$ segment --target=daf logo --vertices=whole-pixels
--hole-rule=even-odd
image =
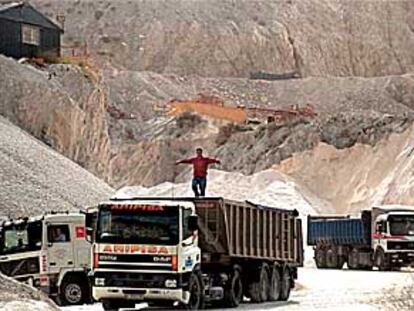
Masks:
[[[171,261],[171,257],[167,256],[163,256],[165,257],[153,257],[153,261],[156,262],[169,262]]]

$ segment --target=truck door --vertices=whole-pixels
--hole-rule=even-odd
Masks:
[[[71,268],[74,266],[73,253],[73,247],[71,239],[70,228],[69,224],[48,224],[47,227],[48,259],[49,271],[52,273],[59,273],[61,268]]]
[[[72,240],[74,260],[75,265],[77,268],[81,267],[87,269],[90,265],[91,247],[91,243],[86,240],[86,233],[85,222],[72,223],[71,227],[72,233]]]
[[[182,261],[178,263],[184,271],[192,271],[194,266],[201,261],[200,251],[198,247],[197,242],[198,241],[197,236],[194,232],[190,230],[189,225],[189,218],[192,214],[191,209],[182,209],[182,224],[183,228],[182,233],[182,241],[180,249],[181,249],[181,254],[178,254]]]

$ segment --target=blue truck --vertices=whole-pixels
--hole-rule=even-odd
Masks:
[[[399,269],[406,266],[414,265],[414,208],[410,206],[398,205],[385,205],[362,211],[360,217],[340,216],[308,216],[308,228],[307,241],[314,249],[314,260],[318,268],[342,269],[346,264],[349,269],[365,269],[369,270],[375,267],[382,271]]]

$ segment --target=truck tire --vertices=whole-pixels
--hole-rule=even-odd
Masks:
[[[354,248],[348,253],[348,257],[347,264],[349,269],[352,270],[360,269],[359,258],[359,251],[355,248]]]
[[[265,263],[261,265],[258,275],[258,279],[254,281],[249,284],[249,295],[252,301],[258,303],[263,302],[268,300],[268,298],[270,283],[269,272],[268,274],[269,269],[268,265]]]
[[[315,254],[314,258],[317,268],[322,269],[322,268],[326,268],[326,253],[324,250],[318,249],[320,250],[315,250]]]
[[[189,300],[188,304],[184,305],[185,309],[190,310],[196,310],[203,309],[204,307],[205,300],[204,285],[201,273],[200,271],[193,271],[191,274],[189,281],[190,300]]]
[[[272,274],[270,278],[269,294],[268,297],[269,297],[269,301],[275,301],[279,300],[281,289],[281,277],[278,265],[274,265],[272,269]]]
[[[85,276],[83,277],[75,275],[69,275],[63,279],[62,283],[59,289],[59,293],[57,301],[61,305],[79,305],[83,304],[88,301],[90,296],[89,283]]]
[[[122,308],[134,308],[135,306],[135,302],[131,301],[123,300],[108,300],[104,299],[106,300],[102,300],[102,306],[105,311],[117,311]]]
[[[288,267],[285,267],[282,272],[281,275],[281,288],[279,300],[282,301],[287,301],[289,298],[291,290],[292,284],[291,276],[290,271]]]
[[[331,247],[326,253],[326,267],[330,269],[336,269],[338,266],[338,257],[335,251]]]
[[[226,285],[224,289],[224,306],[228,308],[231,308],[239,306],[239,305],[242,301],[243,297],[243,286],[242,281],[240,275],[240,271],[237,269],[235,269],[230,276],[230,278]]]
[[[390,266],[389,259],[382,249],[380,248],[378,248],[376,253],[375,260],[375,265],[378,267],[379,271],[390,271]]]

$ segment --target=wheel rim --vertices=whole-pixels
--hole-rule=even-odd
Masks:
[[[356,251],[353,251],[352,258],[354,265],[357,261],[357,257],[358,255]]]
[[[334,267],[338,264],[337,263],[336,257],[333,251],[332,250],[328,250],[327,255],[327,263],[329,267],[330,268]]]
[[[75,304],[80,302],[82,297],[82,291],[81,287],[77,284],[73,283],[69,284],[65,287],[65,297],[68,302],[72,304]]]
[[[272,294],[271,297],[273,300],[277,300],[279,298],[280,290],[280,276],[278,272],[276,267],[274,267],[273,270],[274,270],[273,272],[271,284],[271,290]]]
[[[316,258],[317,266],[318,264],[321,268],[324,264],[324,252],[323,254],[320,250],[318,253],[317,251]]]
[[[265,269],[263,269],[261,273],[261,297],[262,301],[266,301],[268,297],[269,288],[268,275]]]
[[[350,264],[351,268],[355,268],[357,267],[358,259],[358,254],[356,250],[353,250],[351,253],[350,260]]]
[[[190,288],[190,300],[189,304],[192,310],[193,309],[198,309],[199,304],[200,300],[200,293],[201,293],[199,284],[197,280],[195,279],[194,278]]]

